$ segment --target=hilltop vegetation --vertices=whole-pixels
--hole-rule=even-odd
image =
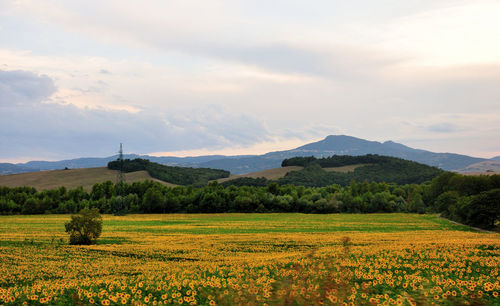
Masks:
[[[229,177],[230,173],[227,171],[218,169],[179,167],[162,165],[148,160],[138,158],[133,160],[127,159],[121,161],[119,160],[108,162],[108,168],[114,170],[119,170],[121,167],[123,172],[147,171],[151,177],[170,183],[180,185],[186,185],[203,186],[207,184],[209,180],[212,180]]]
[[[386,156],[370,155],[357,156],[337,155],[319,159],[312,156],[308,157],[296,157],[283,160],[282,167],[303,167],[303,169],[289,172],[283,177],[275,181],[280,185],[291,184],[312,187],[320,187],[335,184],[346,186],[352,181],[386,182],[398,184],[402,185],[407,184],[420,184],[430,180],[444,172],[437,168],[398,158]],[[226,186],[231,185],[242,186],[240,185],[261,186],[270,183],[263,179],[241,178],[233,181],[227,181],[223,183]],[[333,168],[352,166],[352,171],[331,171]]]
[[[279,184],[298,184],[308,186],[325,186],[331,184],[347,185],[351,180],[361,181],[386,182],[400,184],[419,184],[428,181],[444,172],[437,168],[415,162],[393,157],[368,154],[369,155],[358,156],[336,155],[329,157],[318,159],[314,157],[298,157],[286,159],[282,162],[282,166],[304,166],[303,170],[288,173],[284,178],[280,179]],[[322,168],[339,167],[362,164],[363,166],[357,167],[353,171],[344,173],[326,171]]]

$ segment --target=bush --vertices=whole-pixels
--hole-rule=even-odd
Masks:
[[[70,221],[65,224],[66,232],[70,234],[70,244],[75,245],[86,245],[95,244],[97,238],[101,235],[102,229],[102,217],[99,212],[98,208],[94,208],[90,209],[86,208],[82,209],[78,215],[72,215]]]

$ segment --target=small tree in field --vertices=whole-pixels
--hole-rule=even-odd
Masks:
[[[86,208],[82,209],[78,215],[72,215],[70,221],[65,224],[66,232],[70,234],[70,244],[75,245],[87,245],[94,244],[100,235],[102,231],[102,217],[97,208],[90,209]]]

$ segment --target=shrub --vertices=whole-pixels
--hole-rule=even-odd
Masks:
[[[70,244],[75,245],[86,245],[95,244],[97,238],[101,235],[102,229],[102,217],[99,212],[98,208],[94,208],[90,209],[86,208],[82,209],[78,215],[72,215],[70,221],[65,224],[66,232],[70,234]]]

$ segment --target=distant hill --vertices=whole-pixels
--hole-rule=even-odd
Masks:
[[[33,187],[39,190],[55,189],[63,186],[70,189],[82,186],[85,190],[90,190],[95,183],[101,183],[109,180],[113,182],[117,181],[117,171],[101,167],[99,168],[71,169],[72,170],[56,170],[14,174],[0,176],[0,186],[15,187],[26,186]],[[153,178],[145,171],[138,171],[125,174],[125,181],[129,183],[138,181],[151,180],[157,181],[168,186],[176,186]]]
[[[491,158],[491,160],[498,161],[500,161],[500,156],[496,156],[496,157]]]
[[[17,173],[21,173],[39,171],[38,169],[34,168],[30,168],[26,166],[13,164],[9,163],[0,163],[0,175],[4,175]]]
[[[271,152],[261,155],[250,155],[228,156],[217,155],[193,157],[162,157],[130,155],[124,157],[130,159],[139,158],[148,159],[152,162],[172,166],[209,168],[226,170],[234,174],[242,174],[260,171],[268,169],[279,168],[283,159],[299,156],[305,156],[326,157],[334,155],[351,155],[356,156],[368,154],[374,154],[390,156],[401,158],[440,168],[446,170],[456,170],[465,168],[469,165],[485,161],[486,159],[451,153],[436,153],[424,150],[414,149],[401,144],[390,141],[383,142],[371,141],[344,135],[331,135],[320,141],[312,143],[290,150]],[[0,164],[0,173],[8,173],[23,172],[28,168],[34,171],[41,170],[72,168],[105,167],[109,161],[118,159],[116,155],[111,157],[99,158],[82,158],[55,162],[39,161],[34,161],[22,164]]]

